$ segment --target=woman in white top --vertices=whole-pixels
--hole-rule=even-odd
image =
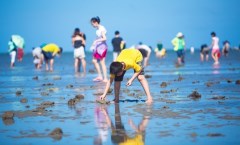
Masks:
[[[216,38],[216,33],[214,32],[211,33],[212,41],[211,45],[212,49],[212,57],[214,60],[214,64],[219,64],[220,52],[219,42],[219,38],[217,36]]]
[[[100,25],[100,18],[98,17],[94,17],[91,19],[91,23],[93,27],[97,29],[96,32],[97,37],[93,43],[92,45],[93,53],[93,59],[92,61],[97,71],[98,75],[93,81],[101,81],[106,82],[108,81],[107,76],[107,71],[105,61],[106,56],[108,47],[107,48],[106,40],[107,40],[106,36],[106,32],[107,32],[104,26]],[[102,70],[102,74],[101,71],[100,66],[101,64]],[[100,64],[99,66],[98,59],[100,62]]]

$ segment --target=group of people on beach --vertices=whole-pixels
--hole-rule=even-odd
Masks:
[[[136,78],[140,82],[145,92],[147,97],[146,102],[151,104],[153,101],[150,91],[148,83],[144,75],[144,68],[149,64],[149,60],[152,48],[150,46],[146,45],[141,42],[137,45],[132,46],[126,50],[126,44],[122,37],[120,37],[120,32],[115,30],[115,36],[111,41],[113,48],[113,62],[109,65],[110,73],[110,78],[107,77],[107,69],[105,61],[108,49],[107,40],[106,34],[107,32],[106,28],[100,24],[100,19],[97,15],[97,17],[93,17],[90,21],[92,26],[96,29],[96,38],[93,42],[90,49],[92,50],[93,54],[92,63],[93,63],[97,73],[97,77],[93,79],[93,81],[106,83],[105,89],[103,93],[99,98],[101,100],[105,100],[107,93],[111,86],[114,81],[114,98],[113,102],[118,103],[121,83],[127,70],[132,69],[135,71],[131,78],[127,81],[126,85],[128,86],[132,85],[133,82]],[[61,55],[63,49],[57,45],[53,43],[43,44],[38,47],[34,47],[32,51],[35,67],[39,70],[42,66],[44,60],[45,62],[47,71],[53,71],[54,59],[55,56]],[[75,28],[72,37],[72,45],[74,49],[74,68],[76,73],[80,73],[80,63],[84,74],[86,74],[85,45],[86,47],[86,36],[79,28]],[[204,56],[207,61],[208,59],[209,48],[212,48],[212,57],[214,60],[214,64],[218,64],[220,55],[219,38],[217,37],[215,32],[211,32],[212,39],[212,43],[209,47],[205,44],[201,46],[201,51],[200,55],[203,62],[204,60]],[[184,62],[185,48],[185,43],[184,36],[182,32],[178,32],[175,38],[171,41],[175,51],[177,55],[177,65],[183,65],[185,61]],[[161,42],[159,42],[155,51],[156,56],[162,58],[166,55],[166,50],[163,46]],[[13,52],[16,52],[17,48],[11,40],[9,43],[9,50],[11,57],[11,67],[15,66],[13,58],[15,57]],[[230,47],[230,43],[226,40],[224,43],[223,55],[227,55]]]

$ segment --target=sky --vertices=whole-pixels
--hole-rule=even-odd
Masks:
[[[149,0],[0,0],[0,53],[7,53],[8,43],[12,34],[17,34],[22,36],[25,40],[25,52],[31,52],[32,48],[40,45],[43,43],[55,43],[63,48],[64,52],[72,52],[73,48],[71,42],[71,35],[76,27],[86,34],[87,38],[86,50],[90,50],[89,49],[96,36],[95,31],[90,22],[91,17],[99,16],[101,20],[101,24],[107,29],[107,42],[110,50],[112,50],[111,40],[114,36],[114,31],[119,30],[122,37],[126,42],[127,47],[142,42],[155,48],[158,41],[162,42],[165,48],[172,49],[171,41],[179,31],[184,34],[187,48],[193,47],[198,48],[204,43],[210,45],[211,41],[210,33],[214,31],[220,39],[221,45],[224,40],[229,40],[232,46],[238,46],[240,43],[240,0]]]

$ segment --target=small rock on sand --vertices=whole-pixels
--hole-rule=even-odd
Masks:
[[[31,79],[35,80],[38,80],[38,76],[36,76]]]
[[[240,80],[238,80],[237,79],[236,84],[240,85]]]
[[[16,95],[19,96],[23,93],[20,91],[16,91]]]
[[[160,88],[163,88],[167,86],[167,83],[166,82],[162,82],[160,86],[162,87]]]
[[[104,104],[110,104],[110,101],[102,100],[96,100],[97,103]]]
[[[5,112],[2,116],[3,121],[4,120],[9,119],[13,119],[14,115],[14,113],[10,111]]]
[[[223,134],[219,133],[208,133],[207,136],[212,137],[216,137],[225,136]]]
[[[194,100],[201,98],[201,93],[200,95],[197,91],[193,91],[189,96],[188,94],[188,97]]]
[[[84,95],[79,94],[74,97],[79,100],[84,99]]]
[[[23,98],[19,101],[22,103],[27,103],[29,101],[25,98]]]
[[[60,140],[62,138],[63,134],[63,132],[61,128],[55,128],[50,134],[49,132],[49,137],[50,135],[53,139],[57,140]]]
[[[214,96],[216,97],[212,97],[211,99],[216,100],[225,100],[227,98],[224,96]]]

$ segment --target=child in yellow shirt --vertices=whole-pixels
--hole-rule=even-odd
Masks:
[[[100,99],[103,100],[106,98],[106,95],[113,81],[114,81],[114,89],[115,97],[113,101],[116,103],[119,103],[119,97],[121,82],[123,79],[124,75],[127,70],[132,69],[134,70],[134,74],[133,75],[128,81],[126,85],[129,86],[130,86],[136,77],[143,87],[144,90],[147,96],[147,98],[146,103],[149,104],[153,102],[152,96],[151,96],[149,88],[148,83],[144,75],[144,70],[142,66],[142,62],[143,58],[141,53],[139,50],[133,49],[125,49],[123,50],[122,50],[118,57],[116,61],[111,63],[110,68],[110,79],[107,83],[103,95],[100,96]]]

